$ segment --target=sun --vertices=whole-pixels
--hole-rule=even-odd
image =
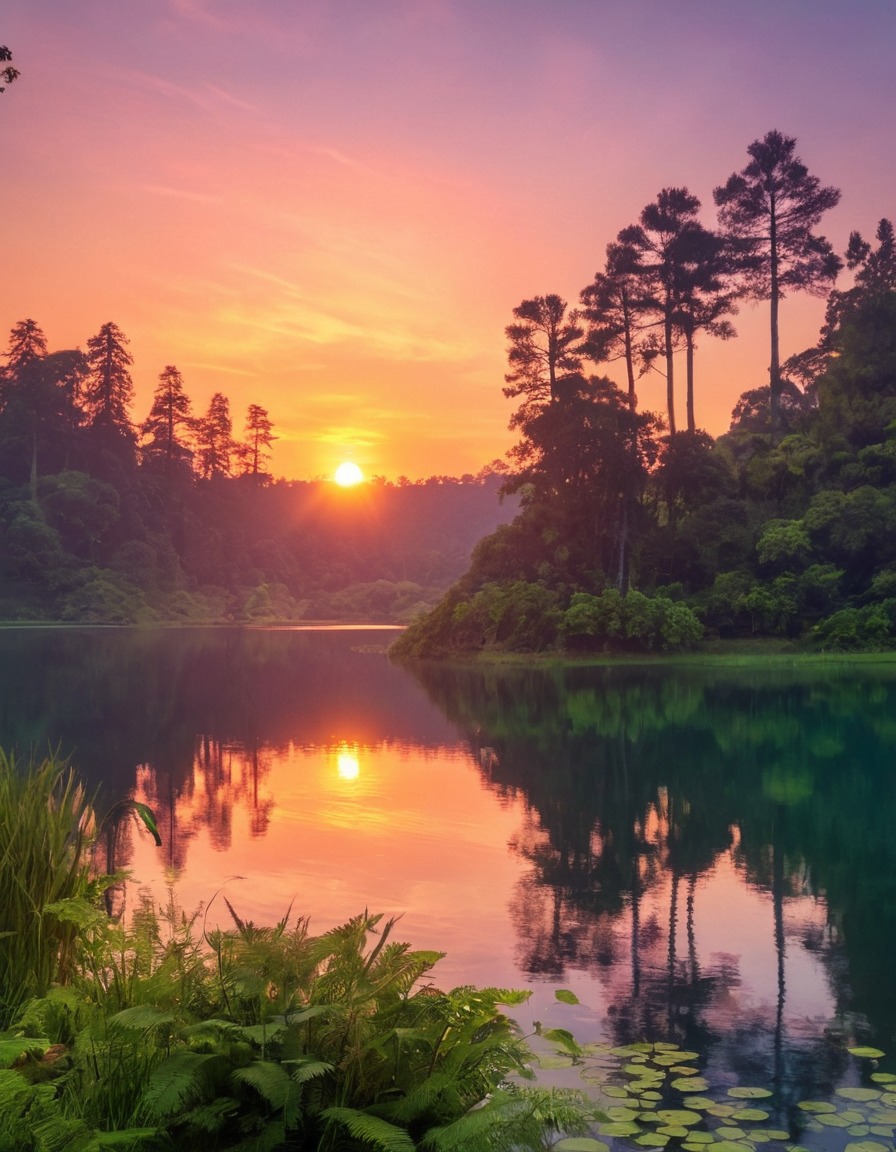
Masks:
[[[336,469],[334,475],[334,479],[337,484],[344,487],[350,487],[358,484],[362,482],[364,478],[362,471],[354,462],[343,462]]]

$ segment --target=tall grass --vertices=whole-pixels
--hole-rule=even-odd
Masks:
[[[70,766],[55,755],[22,763],[0,749],[0,1030],[8,1027],[20,1005],[30,996],[43,995],[54,981],[65,980],[72,967],[76,928],[57,919],[44,909],[55,902],[85,896],[90,890],[91,845],[95,819],[92,804]]]

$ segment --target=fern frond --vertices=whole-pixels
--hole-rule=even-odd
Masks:
[[[94,1135],[95,1148],[104,1149],[108,1148],[126,1150],[139,1148],[142,1143],[158,1136],[158,1128],[133,1128],[107,1132],[99,1132]]]
[[[298,1084],[303,1084],[315,1078],[329,1074],[334,1071],[334,1065],[311,1057],[302,1059],[289,1059],[282,1061],[283,1066],[297,1065],[291,1073],[292,1080]]]
[[[137,1111],[141,1119],[152,1121],[163,1121],[175,1116],[198,1103],[208,1088],[209,1075],[222,1059],[217,1055],[180,1051],[169,1057],[153,1071],[139,1103]]]
[[[497,1093],[490,1099],[470,1110],[451,1123],[437,1128],[430,1129],[423,1140],[422,1147],[433,1152],[493,1152],[512,1147],[527,1134],[526,1130],[531,1126],[533,1109],[526,1101],[509,1093]]]
[[[219,1097],[209,1103],[200,1105],[186,1113],[183,1118],[184,1123],[189,1127],[203,1133],[212,1134],[221,1130],[229,1119],[236,1115],[239,1110],[239,1102],[231,1097]]]
[[[289,1102],[293,1087],[293,1083],[288,1073],[279,1063],[257,1060],[246,1067],[235,1070],[232,1074],[233,1080],[250,1086],[274,1108],[279,1109],[285,1108]]]
[[[114,1030],[120,1030],[144,1033],[163,1026],[171,1026],[175,1021],[174,1015],[169,1012],[162,1011],[150,1005],[135,1005],[117,1013],[109,1019],[109,1026]]]
[[[415,1145],[407,1131],[380,1118],[359,1110],[342,1107],[333,1107],[325,1110],[322,1115],[325,1122],[339,1125],[346,1128],[353,1139],[370,1144],[381,1152],[414,1152]]]

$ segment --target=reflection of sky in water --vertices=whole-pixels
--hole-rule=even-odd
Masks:
[[[175,879],[178,898],[188,911],[209,900],[222,885],[239,914],[259,922],[275,922],[294,900],[294,912],[312,916],[312,930],[320,931],[364,908],[402,916],[398,936],[418,947],[443,949],[448,953],[435,972],[440,985],[472,982],[536,988],[531,1013],[554,1023],[602,1030],[633,993],[631,899],[615,917],[603,916],[583,926],[589,940],[579,957],[540,978],[526,975],[524,962],[538,933],[551,934],[556,901],[555,888],[538,880],[530,859],[547,837],[520,797],[501,796],[484,787],[474,759],[463,745],[428,748],[385,742],[373,747],[339,741],[331,745],[262,749],[252,758],[236,747],[200,756],[170,828],[169,844],[181,845],[178,868],[164,870],[148,837],[139,837],[131,864],[135,880],[161,893],[166,879]],[[772,896],[746,880],[738,862],[736,829],[731,847],[692,883],[680,876],[675,897],[674,977],[683,986],[697,977],[712,984],[712,994],[699,1008],[704,1025],[716,1033],[756,1020],[773,1029],[779,988]],[[804,894],[784,898],[785,964],[785,1026],[791,1038],[819,1036],[835,1011],[819,943],[826,935],[824,902]],[[639,991],[643,997],[661,996],[669,981],[672,880],[662,869],[647,884],[638,905]],[[551,989],[558,984],[574,989],[583,1003],[577,1010],[552,1004]],[[150,770],[139,774],[139,799],[158,804]],[[663,821],[655,818],[645,831],[654,841],[663,838]],[[220,902],[212,907],[210,920],[226,926],[226,910]],[[218,770],[202,771],[218,755]]]

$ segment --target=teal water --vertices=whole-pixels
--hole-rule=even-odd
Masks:
[[[110,863],[131,867],[136,885],[161,893],[169,882],[187,908],[210,900],[222,885],[241,912],[259,919],[280,916],[292,897],[320,930],[364,908],[403,913],[404,936],[416,946],[446,949],[439,980],[532,987],[531,1014],[587,1039],[672,1041],[700,1054],[701,1069],[713,1086],[760,1083],[773,1089],[777,1121],[792,1126],[798,1099],[830,1097],[838,1087],[867,1083],[869,1069],[846,1052],[856,1042],[896,1052],[896,847],[896,677],[886,665],[800,668],[780,664],[740,673],[693,666],[540,669],[396,668],[383,653],[388,633],[218,630],[165,631],[13,629],[0,632],[0,745],[42,751],[55,746],[71,756],[105,804],[134,793],[157,809],[166,843],[160,853],[130,824],[120,827]],[[581,1005],[557,1005],[554,988],[573,988]],[[832,1128],[802,1140],[829,1145]]]

